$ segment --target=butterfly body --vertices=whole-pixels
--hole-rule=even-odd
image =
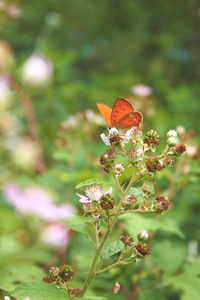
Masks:
[[[97,106],[101,114],[108,126],[109,127],[114,127],[121,130],[126,131],[130,129],[131,127],[135,127],[139,125],[140,122],[142,122],[142,114],[139,112],[135,112],[133,106],[127,99],[120,97],[118,98],[117,98],[114,104],[112,109],[106,105],[105,105],[101,103],[97,102]]]

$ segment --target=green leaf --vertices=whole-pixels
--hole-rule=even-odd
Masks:
[[[65,300],[69,299],[68,296],[65,291],[59,289],[55,286],[51,284],[46,283],[42,281],[33,281],[21,285],[16,288],[16,289],[9,293],[9,296],[15,297],[20,300],[25,298],[27,297],[31,299],[32,300],[53,300],[57,299],[61,300]]]
[[[164,272],[169,274],[174,272],[178,270],[182,265],[187,255],[187,247],[184,247],[184,244],[180,243],[180,240],[176,241],[178,242],[167,240],[157,242],[153,243],[151,247],[152,251],[151,260],[152,260],[154,265]]]
[[[90,217],[74,216],[68,220],[67,223],[68,228],[78,232],[82,234],[87,235],[88,233],[87,227],[85,223],[89,222],[94,221],[94,219]]]
[[[177,226],[177,224],[173,219],[167,218],[161,218],[159,221],[159,229],[167,232],[176,234],[177,235],[181,238],[184,238],[184,234],[181,231]]]
[[[102,186],[104,185],[108,185],[110,186],[114,184],[110,183],[109,183],[105,181],[97,179],[89,179],[85,181],[84,181],[76,186],[75,189],[79,189],[84,187],[94,185],[98,185]]]
[[[129,192],[130,194],[135,196],[138,200],[143,199],[142,192],[142,188],[141,187],[137,187],[136,189],[136,187],[132,187]]]
[[[178,290],[180,290],[184,293],[182,293],[181,300],[199,300],[200,290],[200,261],[196,261],[196,262],[189,266],[185,271],[185,273],[183,273],[177,276],[166,277],[165,279],[165,283],[174,287]]]
[[[0,288],[5,289],[3,290],[9,291],[13,290],[20,283],[25,283],[30,281],[34,279],[33,278],[38,280],[43,278],[45,276],[45,272],[40,268],[36,266],[29,264],[9,264],[11,265],[5,264],[7,265],[2,265],[0,269]]]
[[[101,257],[102,261],[109,260],[107,259],[112,259],[116,257],[120,254],[124,247],[124,243],[120,240],[114,242],[109,245],[108,246],[101,254]]]

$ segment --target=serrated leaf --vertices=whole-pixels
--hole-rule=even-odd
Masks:
[[[82,234],[87,235],[88,233],[87,227],[85,223],[88,222],[94,221],[93,218],[89,217],[75,216],[74,216],[68,220],[67,223],[68,228],[78,232]]]
[[[101,257],[102,261],[109,260],[107,259],[112,259],[119,255],[123,249],[124,247],[124,243],[120,240],[114,242],[109,245],[108,246],[101,254]]]
[[[59,289],[55,286],[51,284],[46,283],[42,281],[35,281],[31,282],[25,283],[17,287],[16,289],[9,293],[9,296],[15,297],[20,300],[28,297],[32,300],[53,300],[57,299],[61,300],[65,300],[69,299],[67,293],[62,290]]]
[[[94,185],[98,185],[102,186],[104,185],[108,185],[110,186],[114,184],[110,183],[109,183],[105,181],[97,179],[89,179],[85,181],[84,181],[76,186],[75,189],[79,189],[84,187]]]

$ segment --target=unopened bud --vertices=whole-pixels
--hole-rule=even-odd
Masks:
[[[130,236],[125,236],[123,234],[120,238],[121,241],[126,245],[131,245],[134,241],[132,237]]]
[[[167,144],[171,147],[175,146],[177,142],[176,143],[176,138],[174,137],[169,137],[167,141]]]
[[[168,130],[167,137],[168,138],[172,137],[177,138],[177,132],[174,130],[170,130],[169,132]]]
[[[180,144],[175,146],[174,145],[173,150],[175,155],[178,156],[182,155],[186,150],[186,146],[184,144]]]
[[[126,209],[131,209],[135,204],[137,200],[137,198],[133,195],[129,194],[125,196],[122,202],[122,206]]]
[[[149,236],[146,230],[142,230],[138,232],[137,236],[138,240],[142,242],[147,240]]]

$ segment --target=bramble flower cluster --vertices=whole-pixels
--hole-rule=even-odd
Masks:
[[[49,271],[50,275],[42,279],[46,282],[52,283],[66,290],[70,298],[84,296],[93,278],[115,266],[119,266],[130,263],[136,263],[150,255],[149,233],[143,228],[133,236],[120,232],[118,239],[110,244],[108,242],[112,231],[118,222],[118,218],[123,215],[129,213],[133,213],[133,217],[137,213],[161,215],[171,208],[172,204],[166,195],[156,195],[155,188],[156,183],[153,179],[157,173],[168,167],[172,166],[175,159],[186,152],[186,148],[184,144],[178,144],[177,134],[175,130],[171,130],[167,133],[165,148],[158,154],[157,147],[160,147],[159,135],[153,128],[144,134],[138,126],[130,128],[128,125],[129,130],[120,130],[116,128],[109,128],[108,134],[101,134],[101,139],[108,147],[100,158],[100,163],[104,171],[113,175],[115,184],[96,179],[89,179],[77,186],[76,189],[83,189],[82,193],[76,193],[82,206],[82,217],[75,216],[69,221],[68,226],[84,234],[93,246],[95,253],[90,270],[86,277],[85,282],[81,290],[76,288],[71,288],[67,282],[75,275],[73,270],[69,265],[58,267],[51,267]],[[112,292],[116,293],[120,290],[120,285],[117,281]],[[90,225],[90,230],[86,231],[81,227],[84,223],[85,227]],[[129,175],[125,175],[127,170]],[[130,117],[126,115],[127,120]],[[126,128],[126,122],[123,127]],[[118,112],[116,109],[116,116]]]
[[[108,135],[100,134],[105,145],[110,147],[100,156],[100,162],[106,173],[111,173],[116,181],[115,187],[118,192],[119,196],[116,196],[112,187],[103,193],[103,187],[105,183],[94,184],[95,180],[88,181],[83,183],[85,195],[77,194],[80,198],[79,200],[82,204],[83,217],[91,217],[94,221],[93,225],[96,230],[96,238],[102,238],[101,242],[97,241],[96,255],[94,256],[93,266],[97,265],[99,255],[103,252],[103,247],[105,242],[108,238],[112,228],[116,225],[118,217],[129,212],[135,213],[139,212],[157,214],[163,214],[172,207],[169,198],[163,195],[155,196],[155,183],[150,179],[163,169],[169,167],[173,164],[175,158],[183,154],[186,150],[185,144],[177,144],[177,132],[171,129],[167,134],[165,147],[161,153],[155,155],[158,145],[160,148],[159,134],[154,130],[150,130],[143,135],[142,130],[137,126],[125,131],[114,128],[109,129]],[[118,243],[116,243],[116,248],[112,245],[110,249],[111,257],[117,257],[113,265],[121,264],[135,261],[136,263],[150,254],[150,245],[146,242],[150,236],[146,230],[142,230],[137,233],[137,242],[134,242],[134,238],[128,235],[121,235],[118,240],[122,243],[120,253]],[[105,264],[101,261],[100,268],[94,268],[87,276],[84,286],[80,293],[80,297],[84,295],[90,281],[95,276],[112,267],[112,263]],[[132,174],[130,179],[126,182],[120,180],[128,168]],[[143,196],[141,200],[137,198],[138,193]],[[113,292],[118,291],[118,282]],[[123,162],[119,159],[123,156]],[[95,243],[88,237],[93,244]]]
[[[70,281],[71,279],[75,274],[73,269],[68,265],[63,265],[59,267],[55,266],[53,266],[49,268],[49,272],[50,276],[47,276],[43,278],[43,281],[47,283],[53,283],[61,286],[62,288],[62,283]]]

